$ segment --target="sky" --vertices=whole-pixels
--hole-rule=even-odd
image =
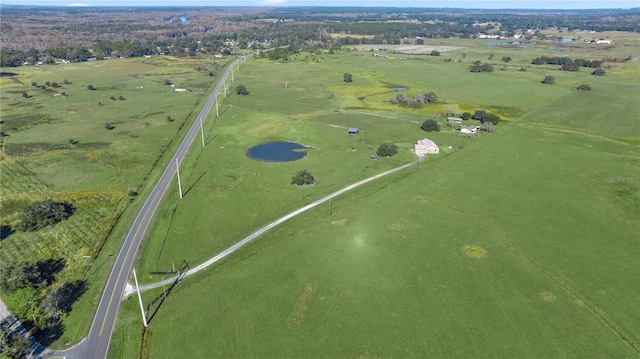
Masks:
[[[432,7],[502,9],[588,9],[611,8],[640,8],[640,0],[522,0],[405,0],[401,1],[395,0],[0,0],[0,4],[9,5],[73,6],[185,6],[360,6],[383,7]]]

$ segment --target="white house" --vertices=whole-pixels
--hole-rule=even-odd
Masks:
[[[477,126],[462,126],[460,129],[460,131],[461,133],[474,134],[477,132]]]
[[[438,154],[439,152],[439,147],[431,140],[424,138],[426,139],[420,140],[414,145],[414,153],[419,157],[423,157],[427,154]]]

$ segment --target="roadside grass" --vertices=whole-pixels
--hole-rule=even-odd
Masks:
[[[140,254],[138,274],[146,282],[159,280],[152,270],[168,270],[186,260],[193,267],[272,220],[359,179],[412,160],[409,150],[415,139],[434,138],[444,151],[438,157],[343,195],[276,228],[201,274],[183,281],[163,304],[146,333],[143,356],[152,358],[172,353],[194,357],[275,357],[455,357],[476,356],[525,357],[591,356],[622,357],[638,355],[640,313],[630,304],[639,301],[634,269],[639,225],[640,161],[637,144],[608,140],[626,126],[625,139],[638,137],[631,117],[619,117],[612,128],[589,120],[587,128],[576,130],[585,112],[571,106],[592,108],[595,114],[637,112],[637,102],[624,103],[614,94],[592,105],[570,85],[544,86],[536,79],[547,70],[470,74],[464,66],[434,62],[385,62],[356,53],[343,53],[312,64],[274,64],[254,59],[244,66],[235,81],[248,87],[250,96],[230,96],[213,128],[207,131],[207,148],[192,150],[181,170],[186,196],[178,201],[176,188],[167,196]],[[472,141],[449,131],[426,134],[418,128],[423,119],[435,112],[427,107],[411,110],[384,103],[390,84],[417,89],[445,93],[459,93],[464,104],[448,101],[460,108],[505,108],[519,116]],[[244,151],[252,145],[279,140],[295,141],[316,147],[303,160],[287,163],[260,163],[244,158]],[[389,139],[400,146],[398,158],[370,160],[367,147]],[[296,190],[288,184],[291,175],[304,168],[320,178],[316,186]],[[465,78],[472,83],[480,78],[493,84],[471,91],[458,89]],[[582,81],[588,73],[561,73],[562,82]],[[613,69],[602,82],[603,88],[617,82]],[[343,72],[354,74],[354,84],[341,84]],[[346,135],[347,126],[363,129],[357,136]],[[115,354],[134,349],[114,344]],[[282,80],[295,73],[286,90]],[[146,303],[155,295],[142,294]],[[119,324],[119,332],[133,330]],[[451,82],[441,73],[449,71]]]
[[[64,332],[51,347],[62,348],[76,344],[86,335],[115,254],[141,204],[139,199],[130,203],[137,193],[142,200],[168,159],[162,157],[165,151],[174,151],[184,133],[181,129],[190,122],[201,108],[200,100],[210,84],[217,80],[204,71],[206,61],[219,70],[224,64],[205,59],[200,61],[181,60],[159,69],[138,59],[20,68],[18,76],[24,84],[20,90],[2,88],[3,103],[2,110],[3,130],[9,135],[4,138],[0,171],[3,182],[0,223],[4,227],[18,224],[22,208],[34,201],[50,199],[68,202],[75,207],[74,215],[53,227],[33,233],[13,232],[1,241],[0,261],[32,262],[50,259],[63,259],[65,267],[56,277],[57,281],[86,280],[86,291],[74,305],[74,309],[64,320]],[[53,96],[51,92],[32,92],[31,81],[44,84],[45,80],[59,82],[67,97]],[[170,79],[175,83],[203,87],[188,93],[172,93],[171,87],[163,84],[163,79]],[[92,83],[98,90],[90,91],[85,87]],[[26,99],[21,96],[25,89],[32,97]]]

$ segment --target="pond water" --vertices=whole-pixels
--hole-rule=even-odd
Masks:
[[[524,42],[514,41],[497,41],[493,42],[486,42],[481,45],[486,46],[501,46],[516,45],[520,45],[524,44]]]
[[[553,42],[564,43],[568,43],[575,42],[575,40],[571,39],[556,39],[554,40],[550,39],[548,40],[543,40],[546,42]]]
[[[12,77],[17,75],[16,73],[8,72],[0,72],[0,78]]]
[[[555,46],[549,46],[548,49],[551,50],[565,51],[569,49],[567,47]]]
[[[272,143],[268,143],[255,146],[248,149],[245,153],[246,156],[254,160],[266,162],[285,162],[297,160],[304,158],[307,154],[304,150],[308,148],[298,143],[290,142],[276,142]]]
[[[401,86],[392,86],[391,88],[397,91],[406,91],[408,88],[409,87]]]

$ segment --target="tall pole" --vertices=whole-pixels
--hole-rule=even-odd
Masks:
[[[201,130],[201,134],[203,149],[205,146],[204,134],[203,129],[203,120],[201,117],[200,124]]]
[[[136,286],[136,288],[139,300],[144,327],[146,328],[148,324],[147,323],[143,305],[140,292],[135,269],[133,269],[134,278]]]
[[[181,183],[179,171],[179,165],[177,159],[176,160],[176,167],[177,177],[178,181],[179,189],[180,198],[183,198],[183,195],[181,187]]]

